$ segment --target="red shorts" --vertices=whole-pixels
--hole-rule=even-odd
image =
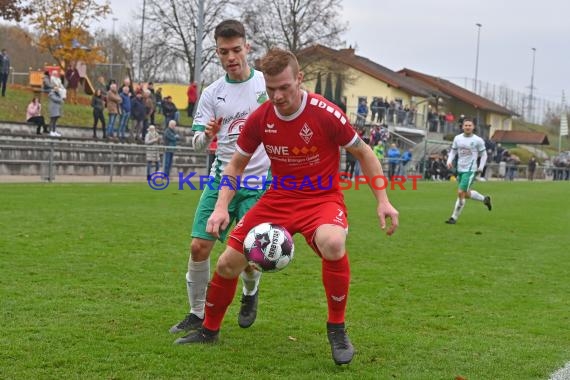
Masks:
[[[292,234],[301,233],[307,242],[316,253],[321,255],[314,242],[314,235],[318,227],[322,225],[337,225],[348,230],[346,207],[342,193],[334,193],[316,198],[299,199],[274,191],[269,190],[260,199],[245,215],[237,224],[231,233],[228,242],[229,246],[243,253],[243,242],[248,232],[254,227],[262,223],[267,222],[280,225],[286,228]]]

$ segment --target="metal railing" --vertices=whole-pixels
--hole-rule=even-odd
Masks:
[[[33,139],[0,137],[0,175],[37,177],[42,181],[53,182],[60,176],[67,178],[73,177],[77,179],[98,177],[98,179],[107,178],[109,183],[117,179],[126,180],[137,178],[146,178],[147,170],[147,164],[146,157],[149,147],[144,145],[95,142],[62,141],[49,139]],[[172,172],[177,172],[206,174],[207,164],[207,154],[195,152],[192,147],[182,146],[173,147],[165,146],[151,146],[158,151],[161,165],[159,171],[163,169],[165,151],[174,151],[172,166]]]

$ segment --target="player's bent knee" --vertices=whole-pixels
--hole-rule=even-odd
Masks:
[[[195,262],[200,262],[208,259],[211,251],[216,241],[212,241],[198,238],[193,238],[190,245],[190,255],[191,259]]]
[[[248,265],[247,261],[244,255],[231,247],[227,247],[223,254],[219,257],[216,267],[216,271],[221,277],[228,278],[237,278],[241,273]]]
[[[344,256],[346,249],[345,245],[346,239],[345,233],[343,229],[333,227],[333,229],[328,229],[322,233],[318,233],[316,237],[315,241],[320,252],[324,259],[334,261],[341,259]]]

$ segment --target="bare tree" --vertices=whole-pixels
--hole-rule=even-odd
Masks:
[[[197,34],[198,20],[198,0],[148,0],[147,4],[145,21],[149,31],[149,38],[145,40],[145,62],[147,55],[152,56],[157,54],[150,53],[155,49],[159,49],[161,57],[165,55],[172,58],[171,66],[175,67],[180,71],[180,61],[186,66],[183,70],[187,73],[186,78],[194,80],[195,54],[198,38]],[[208,10],[204,14],[204,34],[199,37],[203,40],[202,71],[215,59],[215,45],[213,39],[213,32],[216,25],[225,18],[230,18],[237,0],[205,0],[204,8]]]
[[[242,13],[242,18],[255,42],[266,50],[275,46],[285,48],[295,53],[307,47],[317,44],[333,47],[342,45],[341,36],[348,28],[348,24],[339,19],[341,9],[341,0],[250,0]]]
[[[161,39],[157,37],[153,30],[145,29],[145,34],[142,39],[143,43],[142,57],[139,57],[141,39],[140,34],[140,26],[133,23],[127,26],[121,34],[121,42],[125,48],[124,64],[130,69],[130,75],[139,73],[138,67],[141,62],[140,78],[132,78],[138,81],[152,81],[159,82],[168,77],[172,77],[171,72],[176,66],[176,60],[169,48]],[[133,70],[136,66],[137,70]]]

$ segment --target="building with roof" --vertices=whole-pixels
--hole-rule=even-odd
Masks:
[[[369,104],[375,96],[389,101],[394,100],[415,110],[415,117],[411,126],[422,130],[427,128],[429,113],[438,116],[451,112],[454,116],[456,121],[463,115],[475,118],[478,123],[478,134],[485,138],[490,138],[496,129],[512,130],[512,117],[515,113],[489,100],[469,91],[446,80],[408,69],[404,69],[396,72],[364,57],[357,55],[352,48],[337,50],[320,45],[314,45],[300,51],[297,55],[304,70],[317,70],[323,74],[332,67],[336,70],[335,81],[342,81],[340,92],[346,103],[347,114],[354,122],[358,104],[363,99]],[[309,79],[305,83],[308,90],[314,91],[316,79]],[[455,126],[451,130],[447,128],[447,133],[460,132]],[[446,132],[441,129],[436,129],[436,132]]]
[[[489,139],[498,130],[512,130],[512,118],[516,113],[504,107],[451,82],[447,80],[405,68],[397,72],[408,78],[412,78],[422,82],[426,85],[436,89],[441,92],[447,95],[448,101],[444,107],[457,115],[465,115],[476,119],[478,128],[478,134]]]

